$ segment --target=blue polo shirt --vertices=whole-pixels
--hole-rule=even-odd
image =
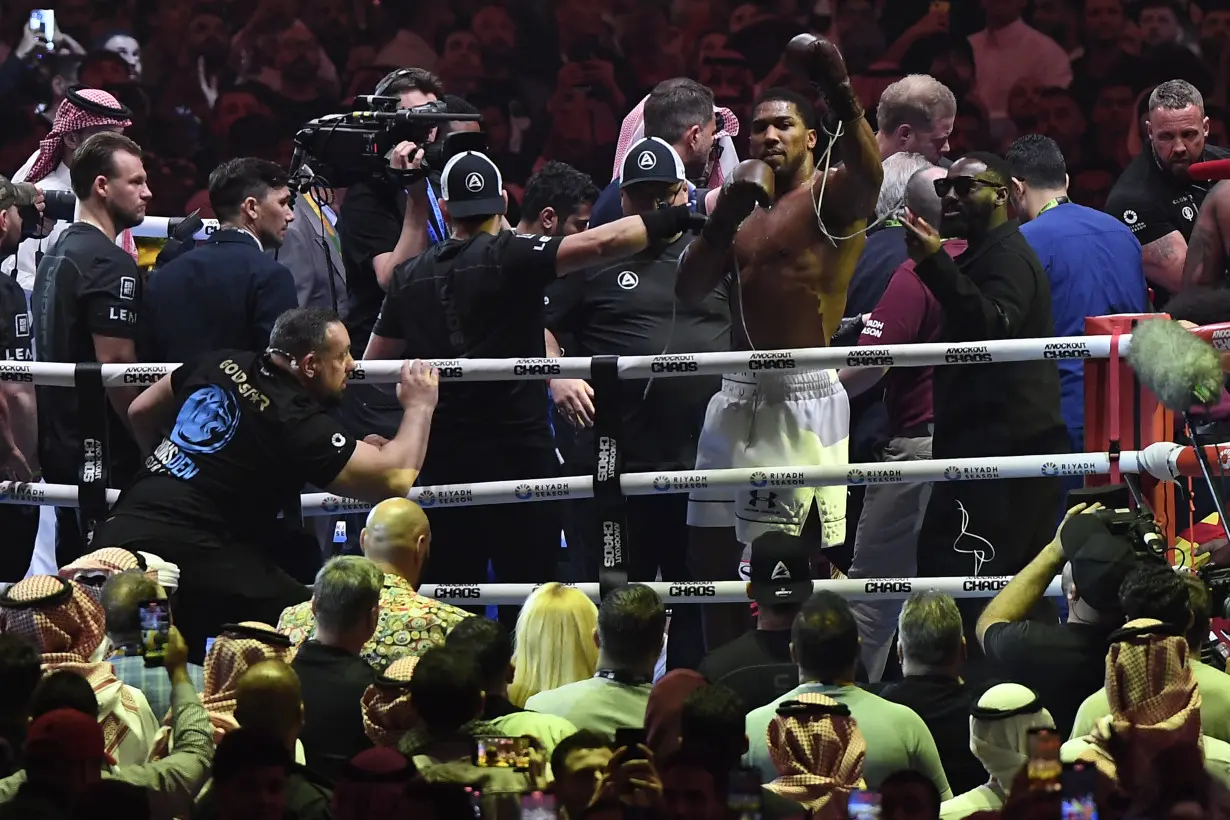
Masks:
[[[1141,247],[1130,229],[1117,219],[1099,211],[1073,203],[1065,203],[1047,209],[1035,219],[1021,225],[1020,230],[1043,264],[1049,280],[1055,335],[1060,336],[1084,335],[1086,317],[1124,313],[1144,313],[1147,309],[1147,287],[1143,272]],[[1083,361],[1062,359],[1058,364],[1061,378],[1061,412],[1074,444],[1083,450],[1084,418],[1083,385]]]
[[[620,189],[620,178],[614,178],[600,194],[591,211],[591,215],[588,226],[594,228],[615,221],[623,217]],[[693,212],[697,211],[698,190],[690,181],[688,185],[689,195],[689,206]],[[704,189],[705,193],[710,189]]]

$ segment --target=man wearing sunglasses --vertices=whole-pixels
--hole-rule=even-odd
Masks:
[[[934,185],[942,201],[941,226],[933,226],[916,214],[908,214],[906,241],[917,274],[944,309],[942,341],[961,342],[1054,336],[1049,285],[1043,266],[1007,211],[1012,175],[1006,161],[991,153],[973,152],[958,160]],[[994,363],[990,353],[971,363],[951,363],[935,369],[933,383],[934,459],[1066,453],[1070,446],[1060,410],[1060,386],[1056,359],[1082,357],[1082,349],[1056,345],[1043,360]],[[918,543],[919,576],[1011,575],[1019,571],[1050,539],[1063,494],[1060,477],[999,480],[996,469],[964,469],[956,480],[934,483]],[[970,646],[981,598],[961,601]],[[968,249],[956,261],[943,249],[941,237],[966,238]],[[962,362],[977,352],[963,351],[950,359]]]

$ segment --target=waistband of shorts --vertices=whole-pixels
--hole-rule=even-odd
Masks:
[[[725,374],[722,381],[722,392],[728,396],[749,398],[755,396],[760,398],[785,400],[812,397],[825,397],[844,392],[844,388],[837,376],[837,370],[814,370],[784,373],[780,372],[749,371]]]

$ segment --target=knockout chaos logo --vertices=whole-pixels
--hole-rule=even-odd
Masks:
[[[435,360],[427,363],[436,368],[441,379],[460,379],[464,377],[464,368],[461,362],[455,359],[449,360]]]
[[[600,482],[609,481],[614,477],[617,458],[617,448],[616,441],[610,437],[604,436],[599,439],[598,458],[598,465],[595,479]]]
[[[123,377],[123,384],[128,385],[148,385],[153,384],[159,380],[166,372],[166,368],[145,366],[140,366],[136,367],[131,367],[124,372]]]
[[[716,597],[716,589],[712,584],[696,583],[690,584],[680,584],[670,585],[668,589],[668,596],[675,597]]]
[[[475,586],[437,586],[432,594],[435,599],[464,599],[468,600],[481,599],[482,593],[480,589]]]
[[[1092,354],[1087,344],[1083,342],[1067,342],[1063,343],[1049,343],[1044,346],[1043,353],[1045,359],[1082,359],[1091,358]]]
[[[34,378],[29,365],[5,364],[0,364],[0,382],[25,383],[34,383]]]
[[[615,523],[611,521],[603,521],[603,568],[612,568],[622,565],[623,561],[622,554],[622,545],[619,530]]]
[[[753,353],[750,358],[748,364],[748,369],[753,371],[766,370],[794,369],[798,366],[790,353]]]
[[[989,363],[993,361],[993,357],[986,346],[981,347],[949,348],[945,351],[944,361],[949,364],[980,363]]]
[[[894,365],[894,359],[887,349],[872,349],[864,350],[860,349],[848,355],[846,361],[848,367],[885,367]]]
[[[864,593],[869,594],[904,593],[912,593],[912,583],[908,581],[882,580],[867,581],[864,587]]]
[[[1011,576],[987,576],[989,577],[971,578],[965,580],[962,585],[963,591],[974,591],[997,592],[1006,587],[1011,580]]]
[[[520,359],[515,362],[513,370],[514,375],[523,376],[558,376],[562,372],[559,363],[549,359]]]
[[[663,356],[655,356],[651,361],[650,368],[652,373],[693,373],[698,372],[699,366],[694,356],[686,355],[667,355]]]

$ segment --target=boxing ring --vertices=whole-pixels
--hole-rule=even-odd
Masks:
[[[598,531],[604,545],[600,582],[574,584],[594,600],[626,579],[628,542],[623,510],[625,496],[689,492],[696,488],[733,487],[862,485],[1044,477],[1140,475],[1167,482],[1201,473],[1194,448],[1157,440],[1136,450],[1117,450],[1117,434],[1107,452],[853,464],[837,467],[780,467],[662,472],[622,472],[620,379],[675,378],[743,371],[789,371],[859,367],[911,367],[1074,359],[1089,361],[1109,358],[1114,366],[1130,347],[1131,335],[1117,332],[1110,335],[977,342],[620,357],[431,360],[443,383],[561,378],[588,378],[596,392],[595,451],[593,475],[418,487],[408,495],[426,510],[595,498]],[[152,384],[179,364],[139,364],[119,365],[0,362],[0,381],[75,388],[80,392],[84,467],[79,485],[0,482],[0,503],[94,508],[96,521],[119,496],[119,491],[102,486],[103,443],[102,420],[108,388]],[[935,589],[957,597],[991,597],[1008,583],[1009,576],[818,580],[813,585],[853,599],[902,599],[919,590]],[[453,604],[519,604],[540,584],[424,584],[420,593]],[[648,582],[668,604],[747,601],[744,581]],[[306,517],[365,512],[370,504],[326,493],[301,494],[300,513]],[[400,379],[401,360],[357,362],[350,381],[393,384]],[[1230,443],[1204,447],[1210,461],[1230,470]],[[1220,326],[1197,331],[1224,350],[1230,331]],[[1112,365],[1110,381],[1116,384],[1123,378]],[[1057,578],[1046,594],[1061,595]]]

